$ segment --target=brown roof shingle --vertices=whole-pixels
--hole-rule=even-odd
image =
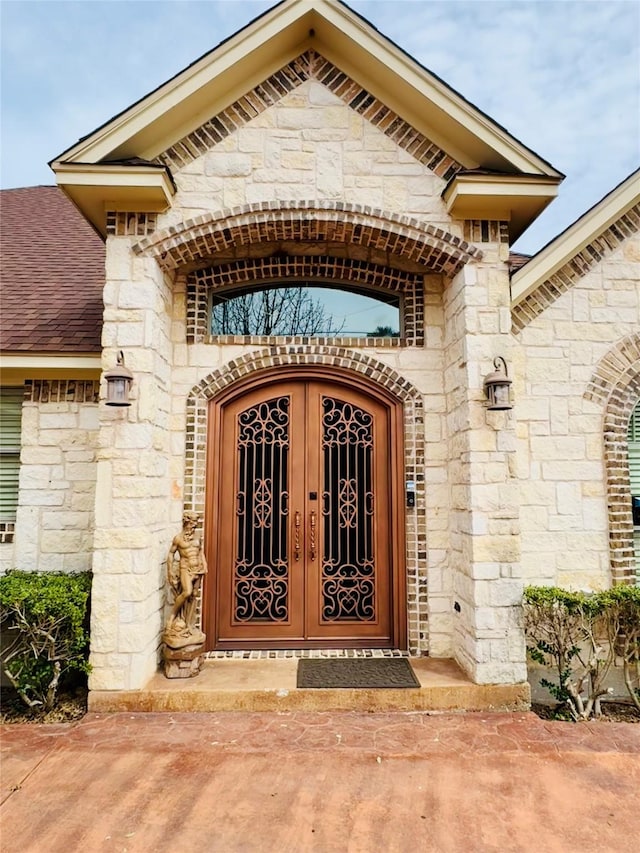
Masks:
[[[50,186],[38,186],[0,191],[0,350],[6,352],[87,353],[100,352],[105,272],[105,248],[101,239],[59,188]]]

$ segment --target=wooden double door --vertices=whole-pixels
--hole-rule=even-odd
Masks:
[[[298,378],[261,385],[214,407],[209,454],[210,464],[209,493],[216,495],[208,516],[207,543],[210,570],[205,587],[205,626],[211,648],[293,648],[339,646],[380,647],[396,645],[394,609],[394,557],[392,497],[394,492],[393,413],[391,405],[357,388],[330,381]]]

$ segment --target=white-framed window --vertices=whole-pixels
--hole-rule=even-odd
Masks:
[[[628,457],[629,463],[630,485],[634,526],[634,546],[636,565],[636,581],[640,585],[640,400],[633,410],[629,423],[628,432]]]
[[[22,386],[17,387],[0,387],[0,527],[10,525],[15,522],[18,499],[18,485],[20,464],[22,403],[24,394]]]

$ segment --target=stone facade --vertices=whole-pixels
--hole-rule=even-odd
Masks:
[[[13,541],[0,545],[0,559],[3,570],[14,568],[30,571],[86,571],[91,569],[94,521],[99,386],[97,382],[74,380],[28,380],[25,385],[25,394],[22,410],[22,442],[18,506]]]
[[[140,689],[157,668],[165,604],[165,558],[185,508],[207,513],[213,479],[206,474],[210,402],[235,384],[274,369],[303,366],[375,384],[402,406],[403,483],[415,483],[415,506],[407,507],[399,534],[404,545],[408,650],[413,654],[455,658],[477,683],[514,683],[526,679],[526,657],[519,605],[526,582],[594,588],[629,579],[630,518],[623,462],[625,421],[640,393],[638,213],[632,208],[512,308],[509,268],[509,223],[504,219],[454,219],[442,197],[448,182],[465,172],[461,164],[317,52],[308,50],[155,157],[155,168],[169,167],[177,191],[165,213],[120,210],[108,213],[102,367],[112,367],[121,349],[134,376],[130,408],[115,409],[71,397],[71,382],[51,400],[53,383],[33,383],[24,406],[23,451],[15,555],[21,567],[35,560],[44,568],[93,568],[90,689],[96,691]],[[374,291],[400,300],[400,338],[212,336],[209,321],[210,299],[245,284],[304,281]],[[498,355],[505,359],[514,382],[514,411],[487,411],[484,381]]]
[[[347,202],[417,217],[424,222],[440,224],[451,230],[451,224],[440,195],[446,184],[445,179],[431,170],[355,109],[349,106],[317,79],[308,79],[249,121],[241,124],[207,151],[173,171],[178,190],[170,211],[158,217],[158,228],[179,224],[202,214],[254,203],[310,199]],[[460,223],[456,223],[453,233],[462,236]]]
[[[137,688],[155,667],[162,610],[163,556],[185,505],[202,510],[205,464],[206,402],[226,375],[231,378],[278,363],[337,363],[392,384],[405,404],[406,479],[419,484],[415,510],[407,513],[406,540],[409,640],[412,653],[457,657],[478,682],[520,681],[525,678],[524,648],[516,617],[521,585],[514,427],[508,415],[486,416],[482,381],[498,352],[510,360],[511,344],[506,232],[498,223],[452,221],[440,197],[445,180],[316,79],[307,79],[178,169],[171,153],[177,192],[170,212],[157,217],[157,230],[148,234],[146,219],[116,216],[108,239],[104,334],[106,367],[121,347],[136,378],[133,406],[124,415],[105,411],[101,420],[93,595],[103,601],[92,625],[92,690]],[[369,340],[219,339],[205,334],[208,292],[246,281],[250,274],[269,275],[263,256],[276,246],[290,259],[273,274],[318,276],[353,279],[359,275],[374,277],[365,283],[418,294],[404,301],[406,337],[400,341]]]
[[[516,334],[514,357],[522,536],[522,573],[528,583],[552,583],[575,588],[600,589],[632,575],[630,568],[632,559],[630,504],[626,466],[627,504],[609,497],[617,477],[625,477],[626,431],[631,412],[640,395],[638,384],[638,322],[640,315],[640,238],[636,232],[610,251]],[[622,561],[610,562],[609,531],[616,531],[621,514],[626,516],[628,547]],[[607,462],[606,448],[612,429],[606,425],[612,398],[619,403],[610,414],[619,422],[617,448],[611,448],[611,464]]]

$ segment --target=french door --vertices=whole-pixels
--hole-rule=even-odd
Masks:
[[[392,455],[390,445],[390,408],[384,402],[348,385],[305,379],[272,382],[249,391],[218,408],[210,457],[217,457],[217,479],[211,486],[217,497],[208,550],[210,571],[205,596],[205,614],[210,646],[218,648],[295,648],[346,645],[379,647],[393,645],[393,549],[391,538]]]

